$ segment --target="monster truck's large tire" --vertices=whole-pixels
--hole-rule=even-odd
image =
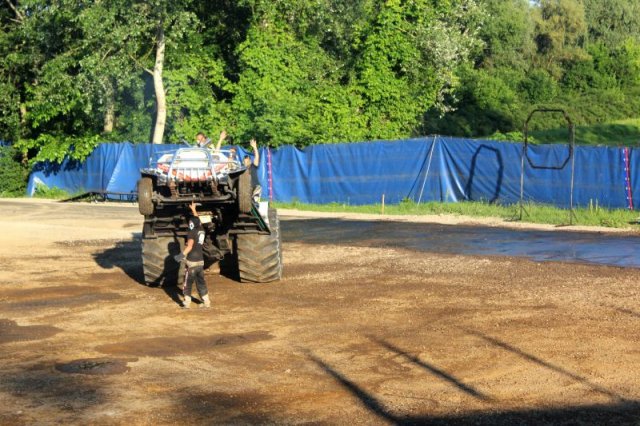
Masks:
[[[156,238],[142,238],[142,260],[145,284],[152,286],[160,286],[181,285],[184,278],[184,262],[178,264],[173,257],[181,252],[183,245],[182,241],[173,237],[158,237]]]
[[[275,208],[268,208],[268,214],[270,229],[274,235],[277,242],[279,258],[280,268],[280,275],[278,279],[282,278],[283,260],[282,247],[280,227],[279,217]]]
[[[154,205],[152,200],[153,190],[153,183],[151,178],[147,177],[142,177],[138,182],[137,188],[138,194],[138,201],[140,215],[141,214],[146,216],[154,214]]]
[[[237,190],[238,206],[239,211],[242,213],[251,214],[253,192],[251,178],[251,174],[249,169],[248,169],[238,176]]]
[[[257,234],[238,234],[236,237],[236,243],[238,270],[241,282],[246,282],[261,283],[275,281],[281,279],[283,268],[283,262],[279,221],[276,209],[269,209],[269,223],[271,234],[267,235]]]

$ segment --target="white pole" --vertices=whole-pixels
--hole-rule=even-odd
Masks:
[[[419,196],[418,202],[417,204],[419,205],[421,201],[429,172],[432,159],[433,152],[435,147],[437,135],[434,135],[433,138],[432,144],[429,155],[428,161],[427,168],[423,182]]]

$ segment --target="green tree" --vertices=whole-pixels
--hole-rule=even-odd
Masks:
[[[191,9],[192,0],[180,0],[169,2],[162,0],[113,0],[108,3],[108,8],[116,10],[117,19],[113,20],[112,33],[118,37],[105,47],[116,50],[118,55],[128,57],[152,77],[156,103],[155,122],[153,130],[152,143],[162,143],[164,138],[167,113],[166,92],[163,78],[166,50],[174,48],[177,44],[197,27],[197,21],[196,16]]]
[[[28,70],[28,62],[17,46],[19,29],[25,18],[11,1],[0,5],[0,55],[3,59],[0,63],[0,140],[17,140],[20,136],[24,107],[21,93],[22,73]]]
[[[454,92],[458,84],[456,69],[470,59],[480,46],[477,34],[484,16],[474,1],[456,1],[434,4],[430,1],[416,1],[406,5],[397,0],[390,0],[382,3],[377,14],[369,26],[363,29],[358,41],[361,48],[355,64],[356,80],[364,98],[363,114],[367,118],[369,138],[397,138],[419,133],[423,115],[429,109],[438,112],[447,111],[450,106],[447,101],[447,95]]]
[[[359,123],[358,111],[359,101],[358,94],[338,84],[340,65],[333,60],[315,43],[305,43],[295,37],[292,31],[269,25],[265,19],[260,26],[253,27],[249,32],[246,42],[239,46],[241,74],[234,93],[233,108],[235,118],[233,122],[237,136],[244,140],[253,137],[273,145],[287,144],[306,145],[313,143],[341,140],[359,140],[363,135],[363,123]]]
[[[532,14],[532,10],[528,0],[482,0],[480,4],[490,18],[485,20],[479,31],[479,37],[483,40],[485,47],[477,59],[479,66],[483,68],[493,68],[508,67],[519,70],[524,73],[530,66],[532,57],[535,52],[534,36],[535,24]]]
[[[18,131],[14,131],[15,141],[20,141],[17,146],[40,159],[48,159],[53,151],[60,152],[54,157],[63,157],[65,152],[75,155],[91,150],[95,143],[93,128],[96,122],[91,97],[86,95],[89,90],[87,80],[81,71],[78,60],[82,53],[75,18],[81,7],[77,2],[62,0],[45,3],[41,1],[32,0],[19,3],[7,2],[15,13],[14,24],[7,33],[12,43],[5,46],[8,60],[1,66],[13,76],[8,80],[13,87],[19,107],[20,123]],[[42,149],[50,140],[55,140],[54,146]]]
[[[165,2],[159,1],[125,0],[81,2],[70,0],[30,0],[14,6],[20,17],[16,39],[22,41],[19,46],[29,42],[22,55],[31,66],[31,72],[22,79],[25,112],[24,120],[30,128],[19,145],[22,149],[31,153],[35,160],[60,160],[67,155],[72,158],[80,158],[90,152],[101,138],[117,129],[117,109],[121,109],[122,123],[134,128],[150,125],[138,112],[130,115],[135,104],[147,112],[146,80],[140,73],[147,72],[155,90],[156,117],[152,140],[157,143],[163,140],[166,111],[165,88],[162,74],[165,61],[164,53],[166,48],[170,49],[194,29],[195,16],[189,9],[190,1]],[[125,135],[121,127],[118,135]]]
[[[640,42],[640,0],[583,0],[586,20],[588,28],[588,34],[589,42],[600,42],[609,48],[616,48],[622,45],[630,39],[635,41],[636,43]]]
[[[169,66],[165,74],[165,80],[167,84],[167,98],[169,126],[168,133],[171,138],[181,140],[193,140],[196,134],[201,131],[217,133],[230,127],[230,104],[227,99],[233,85],[226,77],[224,72],[225,64],[221,59],[216,59],[217,54],[191,38],[183,51],[168,62]]]
[[[533,35],[535,27],[530,4],[527,0],[483,0],[478,3],[487,17],[478,31],[478,36],[482,42],[483,49],[472,51],[474,63],[465,63],[457,69],[456,74],[459,79],[459,87],[454,95],[449,97],[451,108],[442,117],[434,108],[428,113],[423,133],[432,133],[473,137],[493,134],[497,131],[502,132],[510,132],[517,128],[521,119],[525,96],[522,89],[523,82],[529,79],[532,60],[535,50]]]
[[[15,196],[20,196],[25,193],[27,182],[28,171],[20,161],[21,154],[13,147],[0,145],[0,197]]]
[[[562,77],[562,62],[584,59],[588,56],[583,48],[586,42],[587,28],[584,6],[581,0],[541,0],[539,8],[533,8],[537,12],[534,16],[536,20],[535,41],[537,49],[536,64],[545,69],[557,79]]]

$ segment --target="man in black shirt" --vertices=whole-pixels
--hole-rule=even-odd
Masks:
[[[183,294],[184,298],[183,307],[187,309],[190,308],[193,282],[195,281],[197,290],[205,308],[210,308],[210,301],[204,275],[204,260],[202,246],[205,239],[205,232],[198,215],[195,203],[192,202],[190,206],[192,216],[189,220],[189,232],[187,238],[187,243],[183,252],[175,256],[175,260],[179,262],[185,260],[187,267],[187,271],[184,282]]]
[[[243,159],[243,163],[246,168],[250,170],[253,191],[253,195],[254,201],[258,203],[260,201],[261,191],[261,186],[259,182],[257,171],[260,161],[259,152],[257,148],[257,143],[255,139],[251,139],[250,144],[254,154],[253,162],[247,154]]]

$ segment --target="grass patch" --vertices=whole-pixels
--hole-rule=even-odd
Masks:
[[[640,146],[640,118],[620,120],[609,123],[586,126],[576,126],[575,131],[575,141],[577,145],[608,146],[623,146],[636,147]],[[557,128],[555,129],[534,131],[530,132],[537,142],[546,144],[553,143],[569,143],[567,128]]]
[[[517,220],[520,216],[520,208],[518,204],[508,205],[491,204],[484,202],[465,202],[451,203],[429,202],[418,204],[412,201],[405,201],[394,205],[385,205],[384,214],[393,215],[430,215],[445,214],[476,217],[492,217],[507,220]],[[575,217],[573,221],[573,225],[592,226],[601,226],[615,228],[621,228],[640,229],[640,212],[623,209],[606,209],[596,206],[574,209]],[[356,206],[339,203],[319,204],[306,204],[296,201],[288,203],[278,202],[273,203],[277,208],[324,212],[340,212],[374,214],[381,214],[382,208],[381,204]],[[523,222],[556,225],[564,225],[569,223],[569,210],[541,204],[527,203],[523,215]]]
[[[60,188],[54,186],[50,188],[48,186],[41,184],[37,184],[33,196],[35,198],[49,199],[60,200],[64,200],[76,197],[83,194],[83,191],[79,191],[75,193],[70,193],[67,191]]]

